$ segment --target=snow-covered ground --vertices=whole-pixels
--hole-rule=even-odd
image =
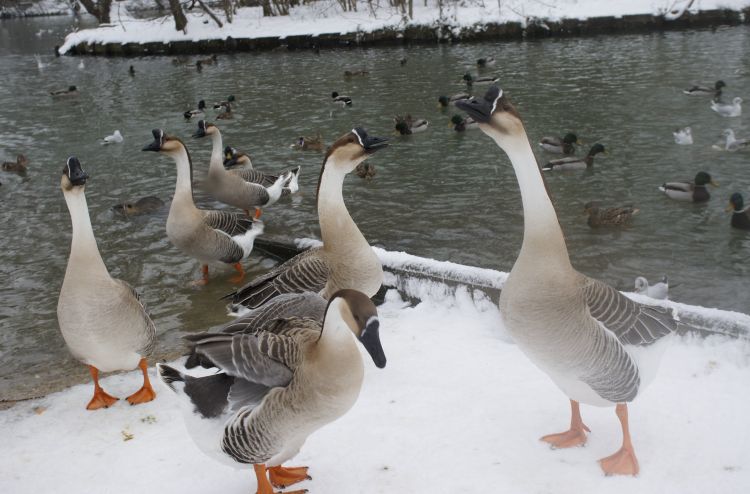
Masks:
[[[427,5],[418,0],[414,1],[414,18],[406,21],[399,9],[384,2],[374,11],[370,10],[366,2],[360,1],[356,12],[343,12],[336,0],[320,0],[293,8],[288,16],[263,17],[261,7],[241,8],[231,24],[225,23],[221,29],[203,13],[196,9],[187,15],[189,21],[186,33],[175,30],[173,21],[169,17],[151,20],[134,19],[125,13],[113,14],[112,25],[79,31],[68,35],[59,52],[64,53],[80,43],[140,43],[207,40],[211,39],[242,38],[284,37],[296,35],[315,35],[335,33],[366,33],[381,29],[402,29],[407,26],[450,26],[457,32],[463,28],[480,29],[487,23],[521,22],[525,24],[530,19],[558,20],[563,18],[584,19],[595,17],[645,14],[677,16],[689,6],[691,12],[723,8],[739,10],[750,6],[750,0],[507,0],[492,2],[469,0],[462,2],[445,2],[442,10],[437,7],[436,0],[428,0]]]
[[[394,290],[380,308],[382,339],[389,363],[385,369],[377,370],[365,355],[366,377],[359,401],[345,417],[312,435],[292,465],[310,465],[313,480],[299,485],[316,493],[556,493],[746,493],[750,484],[750,342],[742,339],[681,337],[665,354],[658,377],[630,408],[632,433],[641,466],[639,478],[606,478],[594,460],[614,452],[621,443],[620,426],[611,408],[582,407],[583,418],[592,431],[587,447],[554,451],[537,440],[540,435],[565,429],[570,418],[567,398],[504,336],[496,307],[485,298],[474,299],[460,288],[452,298],[427,299],[415,307],[406,307]],[[233,470],[204,456],[187,436],[174,396],[159,386],[157,400],[134,408],[120,401],[111,409],[89,412],[84,409],[93,389],[90,385],[82,385],[0,412],[0,493],[139,493],[181,494],[219,492],[227,494],[256,492],[252,471]],[[124,397],[140,387],[140,376],[136,372],[104,378],[105,390]]]

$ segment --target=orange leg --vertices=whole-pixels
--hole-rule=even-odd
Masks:
[[[631,475],[636,476],[639,472],[639,466],[632,444],[629,432],[627,404],[618,404],[616,407],[616,413],[621,423],[623,435],[623,442],[622,446],[615,454],[599,460],[602,470],[608,475]]]
[[[261,209],[256,207],[255,210],[255,212],[254,219],[258,219],[260,218],[262,214],[262,210]]]
[[[552,448],[566,448],[585,445],[587,439],[585,434],[591,430],[583,423],[580,413],[579,402],[570,399],[571,407],[571,422],[570,429],[565,432],[543,436],[540,440],[544,441],[550,444]]]
[[[239,274],[237,276],[230,278],[230,282],[233,283],[237,283],[241,282],[244,278],[245,277],[245,273],[241,263],[237,262],[239,263],[235,263],[233,267],[237,270]]]
[[[303,481],[312,479],[308,474],[308,467],[290,467],[286,468],[281,466],[267,468],[268,470],[270,481],[275,487],[283,488]]]
[[[107,408],[115,403],[118,399],[106,393],[99,384],[98,379],[98,375],[99,371],[96,367],[89,365],[89,369],[95,386],[93,397],[86,408],[89,410],[94,410],[102,408]]]
[[[142,371],[144,381],[141,389],[132,395],[127,397],[127,401],[132,405],[144,403],[151,401],[157,396],[150,383],[147,371],[148,368],[146,359],[142,358],[139,363],[139,366]]]
[[[203,264],[205,265],[202,265],[202,278],[197,280],[194,280],[191,284],[194,286],[204,286],[208,283],[209,279],[209,275],[208,274],[209,270],[208,265]]]

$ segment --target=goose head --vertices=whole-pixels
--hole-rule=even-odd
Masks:
[[[198,128],[196,132],[192,134],[192,138],[201,138],[212,135],[216,134],[218,132],[218,128],[214,124],[208,123],[204,120],[200,120],[198,123]]]
[[[74,190],[83,192],[86,182],[89,176],[83,169],[78,158],[72,156],[67,159],[66,164],[62,171],[61,186],[64,192],[69,192]]]
[[[457,101],[455,105],[466,113],[479,123],[479,128],[496,142],[503,150],[508,145],[520,138],[526,140],[524,125],[519,114],[500,88],[492,85],[483,97]]]
[[[369,135],[363,127],[357,127],[334,142],[328,150],[325,161],[328,166],[333,166],[340,167],[346,173],[353,171],[356,165],[368,158],[374,153],[380,149],[387,147],[387,139]]]
[[[158,152],[172,156],[185,148],[183,143],[177,138],[173,136],[166,135],[162,129],[155,129],[151,131],[154,139],[154,141],[142,148],[142,151],[149,151]]]
[[[731,195],[729,200],[729,204],[725,210],[726,212],[735,211],[742,211],[744,206],[744,202],[743,198],[741,194],[736,192]]]
[[[376,307],[366,295],[356,290],[348,289],[342,289],[332,295],[326,313],[326,319],[331,318],[341,319],[367,351],[378,368],[384,368],[386,364],[386,357],[379,336],[379,321]]]
[[[696,174],[694,181],[695,186],[705,186],[709,184],[714,186],[718,186],[718,183],[714,181],[709,173],[701,171]]]

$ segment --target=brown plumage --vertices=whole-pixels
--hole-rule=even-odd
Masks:
[[[619,207],[605,208],[601,208],[600,203],[596,201],[591,201],[584,205],[584,211],[588,216],[588,225],[592,228],[611,226],[622,226],[630,224],[633,216],[640,211],[630,205]]]
[[[8,172],[14,172],[22,174],[26,172],[29,161],[23,154],[18,154],[15,162],[8,161],[2,163],[2,170]]]

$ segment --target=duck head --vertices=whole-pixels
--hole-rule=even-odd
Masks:
[[[438,100],[439,106],[445,108],[449,106],[450,100],[448,96],[439,96]]]
[[[395,130],[401,135],[408,135],[412,133],[407,122],[403,121],[398,121],[395,126]]]
[[[206,107],[205,101],[204,100],[200,100],[198,103],[198,109],[200,110],[204,110]]]
[[[202,138],[206,136],[215,134],[219,130],[212,123],[208,123],[204,120],[200,120],[198,123],[198,128],[196,132],[192,134],[192,138]]]
[[[464,111],[478,123],[481,130],[495,141],[499,146],[503,147],[519,137],[526,139],[523,123],[519,114],[500,88],[493,85],[488,90],[483,97],[474,97],[470,99],[457,101],[455,105],[460,109]]]
[[[589,201],[591,202],[587,202],[584,206],[584,213],[588,215],[589,214],[596,212],[600,207],[600,202],[598,201]]]
[[[721,80],[717,80],[715,84],[715,90],[720,90],[724,87],[726,87],[726,84]]]
[[[567,133],[563,138],[562,141],[567,144],[580,144],[580,142],[575,134],[571,133]]]
[[[738,212],[743,210],[744,204],[743,196],[739,193],[733,193],[730,197],[728,205],[725,210],[727,212],[734,211]]]
[[[471,85],[473,82],[473,76],[468,72],[463,75],[462,80],[466,82],[467,85]]]
[[[329,302],[329,309],[325,315],[329,318],[329,310],[335,310],[357,339],[367,351],[378,368],[384,368],[386,364],[386,359],[379,335],[379,321],[376,307],[370,299],[363,293],[353,289],[343,289],[334,293]]]
[[[339,95],[339,93],[335,91],[334,90],[331,94],[332,99],[334,99],[338,97]]]
[[[83,190],[89,175],[83,170],[79,160],[74,156],[72,156],[67,159],[66,164],[62,171],[61,184],[63,191],[70,191],[74,189],[78,189]]]
[[[604,153],[606,152],[605,147],[601,144],[597,143],[592,146],[588,153],[588,156],[593,156],[600,153]]]
[[[463,122],[463,118],[459,115],[453,115],[450,120],[453,125],[459,125]]]
[[[709,173],[702,171],[697,173],[695,177],[694,182],[696,186],[705,186],[709,184],[717,188],[718,183],[714,181]]]

